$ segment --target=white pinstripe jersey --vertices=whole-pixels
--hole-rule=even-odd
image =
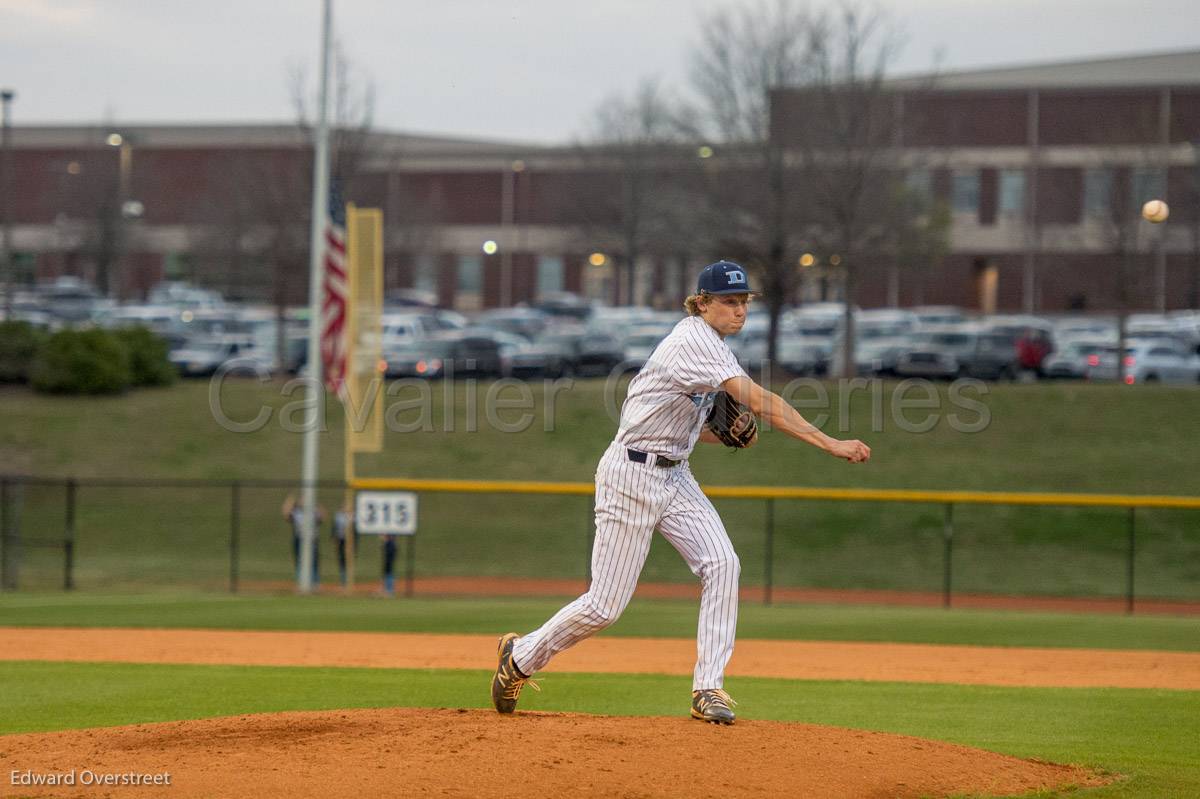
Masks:
[[[686,459],[695,445],[715,394],[726,379],[746,374],[723,339],[700,316],[689,316],[678,323],[673,330],[656,348],[641,371],[631,381],[621,413],[620,427],[615,440],[623,446],[677,460]]]

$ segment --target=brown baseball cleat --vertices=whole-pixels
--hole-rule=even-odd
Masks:
[[[693,718],[711,723],[730,725],[735,722],[735,715],[730,706],[737,704],[723,689],[701,689],[693,692],[691,714]]]
[[[519,637],[517,633],[508,633],[500,636],[498,648],[498,666],[491,684],[491,695],[494,706],[499,713],[506,714],[513,713],[523,687],[527,683],[535,690],[541,691],[538,685],[520,671],[516,666],[512,653],[515,642]]]

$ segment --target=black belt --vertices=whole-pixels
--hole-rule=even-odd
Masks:
[[[670,468],[678,465],[683,461],[677,460],[672,460],[660,455],[654,455],[636,450],[627,448],[628,460],[639,463],[647,463],[648,459],[653,457],[653,465],[663,468]]]

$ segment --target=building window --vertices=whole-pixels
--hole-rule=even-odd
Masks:
[[[1162,169],[1149,167],[1140,167],[1133,170],[1132,177],[1132,186],[1133,192],[1132,201],[1134,208],[1139,209],[1146,202],[1153,199],[1163,199],[1165,191],[1165,181]]]
[[[477,255],[461,255],[458,260],[457,281],[458,292],[478,294],[482,291],[482,257]]]
[[[483,260],[481,255],[461,255],[458,260],[457,269],[456,305],[460,310],[474,310],[481,307],[483,275]]]
[[[1023,214],[1025,205],[1025,171],[1018,169],[1009,169],[999,171],[998,188],[999,192],[998,203],[998,211],[1001,216],[1019,217]]]
[[[1084,216],[1101,217],[1109,215],[1113,186],[1113,170],[1107,167],[1086,169],[1084,173]]]
[[[432,254],[421,254],[416,257],[414,264],[413,288],[422,291],[437,292],[437,284],[436,261]]]
[[[932,199],[932,174],[930,170],[926,169],[910,169],[905,176],[905,187],[908,192],[916,198],[925,201]]]
[[[564,268],[562,258],[553,256],[539,256],[537,263],[537,295],[543,295],[562,291],[564,283]]]
[[[980,189],[980,178],[978,170],[955,172],[952,177],[952,208],[955,213],[977,215],[979,207]]]

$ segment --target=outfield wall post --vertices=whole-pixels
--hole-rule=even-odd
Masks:
[[[10,573],[12,552],[12,543],[9,539],[10,534],[9,523],[9,478],[0,478],[0,590],[16,590]]]
[[[1135,565],[1136,543],[1135,508],[1131,506],[1128,510],[1128,543],[1127,566],[1127,597],[1126,610],[1127,614],[1133,614],[1135,601]]]
[[[405,596],[412,599],[414,592],[415,566],[415,549],[416,535],[405,536],[408,540],[406,551],[406,579]]]
[[[74,478],[69,478],[66,483],[66,510],[64,534],[64,590],[73,590],[75,586],[73,574],[74,568],[74,550],[76,529],[76,503],[77,483]]]
[[[238,479],[231,482],[231,501],[229,551],[230,559],[229,587],[230,593],[237,593],[238,587],[240,548],[240,510],[241,484]]]
[[[7,478],[0,478],[0,591],[9,590],[8,577],[9,566],[8,562],[9,550],[8,539],[7,506],[8,484]]]
[[[946,503],[944,513],[943,540],[943,608],[951,608],[952,598],[952,562],[954,529],[953,528],[953,504]]]
[[[767,498],[766,503],[766,520],[764,554],[764,605],[768,606],[772,605],[774,534],[775,502],[774,498]]]

